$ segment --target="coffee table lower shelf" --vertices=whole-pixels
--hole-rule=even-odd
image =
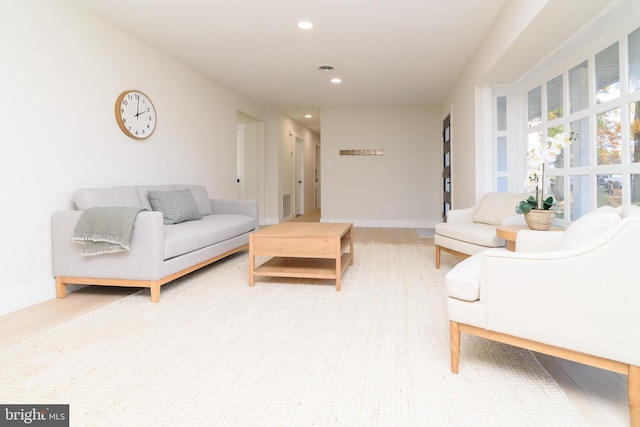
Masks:
[[[337,271],[336,260],[332,258],[309,258],[287,257],[273,257],[259,266],[254,271],[254,276],[285,277],[328,279],[338,280],[342,274],[350,264],[352,257],[352,253],[342,253],[340,263],[340,272]]]

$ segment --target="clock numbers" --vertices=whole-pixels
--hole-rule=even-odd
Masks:
[[[115,110],[117,123],[121,129],[126,135],[136,139],[143,139],[148,137],[154,132],[156,125],[156,119],[155,110],[153,104],[143,92],[132,90],[122,92],[116,101],[116,105]]]

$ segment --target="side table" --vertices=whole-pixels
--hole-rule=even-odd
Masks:
[[[497,237],[504,239],[506,244],[505,246],[507,250],[514,251],[516,250],[516,240],[518,231],[523,230],[528,230],[529,228],[527,225],[523,224],[521,225],[501,225],[496,227],[496,233]],[[557,226],[553,226],[549,231],[561,231],[565,229],[565,228]],[[541,232],[547,232],[546,230]]]

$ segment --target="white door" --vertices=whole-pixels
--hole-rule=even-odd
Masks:
[[[304,184],[303,180],[304,174],[304,140],[303,140],[295,136],[294,161],[294,202],[295,216],[304,214]]]
[[[315,150],[315,161],[314,180],[315,178],[314,184],[314,188],[315,196],[314,207],[319,208],[321,207],[321,187],[320,189],[321,181],[320,176],[321,166],[320,168],[321,163],[321,159],[320,152],[321,154],[321,149],[320,145],[316,145]]]
[[[237,124],[237,189],[236,194],[239,199],[245,198],[245,149],[246,151],[245,142],[245,131],[246,125],[241,123]]]

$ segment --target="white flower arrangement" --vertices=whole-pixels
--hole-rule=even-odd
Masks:
[[[544,199],[544,181],[545,165],[554,162],[563,149],[569,146],[572,141],[576,139],[572,131],[572,134],[562,133],[558,134],[553,137],[549,137],[530,150],[527,154],[528,163],[531,168],[528,173],[524,183],[525,188],[530,192],[535,191],[535,197],[531,196],[527,199],[520,202],[516,208],[516,213],[520,214],[524,214],[533,209],[548,210],[553,206],[554,201],[552,195]]]

